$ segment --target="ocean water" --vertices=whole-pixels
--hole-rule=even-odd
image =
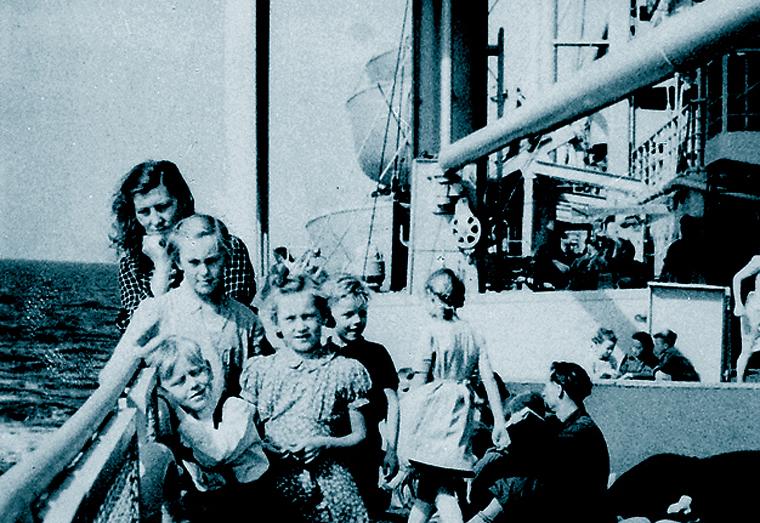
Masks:
[[[119,335],[114,325],[118,305],[117,266],[110,264],[94,264],[17,260],[0,260],[0,473],[4,472],[24,454],[35,448],[46,435],[59,426],[83,403],[97,385],[97,374],[111,354]]]

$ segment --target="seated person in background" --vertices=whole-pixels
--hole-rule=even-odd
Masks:
[[[532,504],[525,521],[576,521],[593,522],[606,521],[607,512],[604,501],[609,473],[609,453],[604,435],[585,410],[584,399],[590,395],[593,385],[587,373],[580,365],[570,362],[553,362],[550,368],[550,376],[544,387],[543,397],[548,409],[553,412],[559,422],[559,428],[555,436],[550,437],[545,449],[543,476],[525,477],[523,482],[498,480],[491,489],[494,499],[471,519],[469,523],[493,522],[498,516],[511,523],[519,520],[512,517],[512,510],[523,510],[526,503]]]
[[[228,397],[225,401],[214,402],[212,390],[211,367],[197,343],[186,338],[172,336],[162,340],[150,354],[148,361],[157,370],[161,411],[158,441],[167,445],[174,455],[176,477],[167,479],[165,487],[169,512],[175,519],[183,521],[215,521],[223,511],[243,510],[255,500],[264,501],[265,497],[257,497],[261,483],[257,482],[268,469],[268,461],[263,451],[263,445],[254,423],[254,407],[239,397]]]
[[[510,400],[506,409],[508,415],[507,426],[510,442],[506,448],[491,447],[475,465],[473,478],[470,485],[469,504],[473,512],[484,508],[493,497],[489,489],[499,480],[521,484],[526,487],[543,476],[546,464],[544,460],[549,439],[557,432],[556,418],[547,416],[546,406],[540,393],[527,391],[519,394]],[[530,510],[530,502],[522,508]],[[513,514],[513,518],[521,519]]]
[[[650,380],[654,379],[653,371],[654,367],[659,363],[654,353],[654,343],[651,336],[647,332],[640,331],[633,334],[631,344],[624,357],[618,369],[621,379],[641,379]]]
[[[591,376],[595,379],[614,379],[620,376],[619,366],[626,354],[617,346],[617,337],[613,330],[601,327],[592,339],[592,347]]]
[[[619,239],[615,242],[615,246],[610,265],[615,288],[646,288],[649,276],[646,264],[635,259],[636,250],[633,244],[630,240],[624,239]]]
[[[690,360],[679,351],[675,346],[677,334],[669,329],[666,329],[653,335],[655,348],[654,351],[657,358],[658,362],[654,370],[654,376],[656,380],[682,381],[700,381],[700,377]]]
[[[539,246],[534,255],[533,272],[534,284],[537,290],[567,289],[570,268],[576,256],[573,250],[566,233],[562,233],[550,228],[547,240]]]
[[[599,288],[601,274],[609,272],[609,263],[608,254],[614,244],[608,238],[601,236],[597,236],[596,238],[587,240],[584,254],[574,260],[569,269],[569,282],[568,289],[573,290],[595,290]]]

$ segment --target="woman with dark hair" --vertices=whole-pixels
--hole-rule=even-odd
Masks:
[[[145,298],[158,296],[179,285],[183,275],[169,256],[166,237],[176,223],[194,213],[194,199],[188,186],[176,165],[168,160],[149,160],[134,166],[123,178],[112,202],[113,230],[110,236],[111,244],[120,255],[118,277],[121,303],[121,307],[116,324],[121,331],[125,330],[135,309]],[[246,246],[238,237],[231,236],[229,257],[225,266],[223,283],[225,294],[247,306],[251,304],[256,290],[254,272]]]
[[[632,341],[620,366],[621,379],[641,379],[650,380],[654,379],[653,370],[659,363],[654,353],[654,343],[652,337],[646,332],[642,331],[638,331],[631,336]]]

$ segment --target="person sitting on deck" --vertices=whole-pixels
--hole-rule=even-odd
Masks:
[[[619,367],[625,355],[625,354],[617,345],[617,337],[613,330],[603,327],[599,328],[592,340],[592,360],[590,365],[591,371],[591,376],[595,379],[614,379],[620,376]]]
[[[533,282],[537,290],[551,290],[567,288],[569,280],[570,267],[576,257],[566,233],[562,233],[550,227],[547,239],[535,252],[533,264]]]
[[[656,380],[682,381],[700,381],[700,377],[690,360],[680,351],[674,346],[678,335],[670,329],[666,329],[654,335],[655,353],[658,359],[658,363],[654,370],[654,376]]]
[[[526,391],[517,395],[510,400],[505,410],[509,413],[506,425],[511,440],[506,448],[491,446],[477,462],[474,469],[474,476],[471,481],[468,500],[470,509],[474,512],[484,507],[493,497],[489,489],[500,479],[509,478],[513,482],[522,482],[528,484],[536,478],[542,477],[547,464],[545,460],[548,443],[558,429],[555,417],[549,416],[543,398],[539,392]],[[535,509],[529,501],[513,508],[510,514],[510,521],[521,521],[522,517],[529,518]]]
[[[606,521],[607,513],[604,499],[609,473],[609,454],[606,441],[601,431],[585,410],[584,401],[591,393],[593,385],[587,373],[580,365],[570,362],[552,362],[549,377],[544,387],[543,397],[548,409],[554,413],[560,424],[559,431],[547,442],[545,458],[546,467],[542,476],[513,478],[505,478],[496,482],[490,492],[495,496],[487,506],[470,519],[469,523],[493,522],[498,517],[510,518],[514,507],[530,501],[532,508],[528,521],[582,521],[587,522]]]
[[[658,361],[654,353],[654,343],[651,336],[646,332],[640,331],[635,333],[631,336],[632,342],[627,351],[618,369],[621,379],[639,379],[650,380],[654,379],[653,369],[657,366]]]
[[[602,236],[597,236],[596,238],[587,240],[585,253],[574,260],[569,269],[569,279],[568,290],[596,290],[602,287],[609,286],[603,280],[609,280],[611,253],[614,248],[614,242],[609,238]]]

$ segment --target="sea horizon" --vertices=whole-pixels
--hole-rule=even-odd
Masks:
[[[119,304],[116,263],[5,258],[0,260],[0,390],[0,474],[37,446],[47,433],[62,425],[86,400],[97,386],[97,372],[108,359],[119,336],[115,322]]]
[[[30,258],[4,257],[0,256],[0,263],[5,262],[22,262],[45,263],[79,264],[98,265],[118,266],[118,260],[110,261],[92,261],[52,259],[46,258]]]

